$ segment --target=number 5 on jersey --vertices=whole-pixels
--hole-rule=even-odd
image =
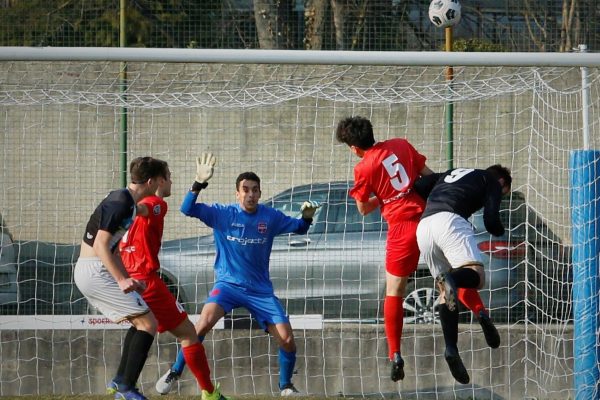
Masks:
[[[401,191],[406,188],[409,184],[409,178],[404,168],[400,162],[395,154],[392,154],[386,158],[382,162],[390,178],[391,183],[394,189]]]

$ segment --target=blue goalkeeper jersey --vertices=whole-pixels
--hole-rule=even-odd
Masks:
[[[216,254],[215,264],[216,282],[226,282],[241,286],[250,291],[261,293],[273,293],[273,287],[269,274],[269,263],[274,237],[281,234],[292,233],[303,234],[307,232],[310,226],[310,222],[300,218],[291,218],[280,211],[260,204],[254,213],[249,213],[243,210],[238,203],[229,205],[196,203],[198,195],[190,191],[185,197],[181,206],[181,212],[187,216],[198,218],[208,226],[212,228],[215,240]]]

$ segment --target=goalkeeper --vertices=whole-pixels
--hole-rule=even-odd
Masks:
[[[289,319],[275,294],[269,275],[269,259],[275,236],[288,233],[304,234],[308,231],[316,210],[321,205],[306,201],[301,208],[301,218],[292,218],[273,208],[260,204],[261,191],[259,178],[254,172],[244,172],[236,178],[236,194],[237,204],[207,204],[197,201],[199,192],[207,187],[208,181],[212,176],[216,159],[211,154],[203,154],[197,161],[197,172],[195,181],[183,201],[181,208],[182,214],[197,218],[213,230],[216,248],[215,269],[215,283],[207,298],[195,327],[198,336],[202,339],[223,316],[235,308],[245,307],[263,328],[275,338],[279,345],[279,385],[282,396],[291,396],[299,394],[291,380],[296,360],[296,346]],[[168,393],[183,371],[185,364],[180,352],[175,363],[157,382],[156,389],[162,394]]]

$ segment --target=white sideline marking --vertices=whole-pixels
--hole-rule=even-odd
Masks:
[[[18,316],[0,316],[0,330],[69,330],[73,329],[96,330],[127,329],[131,326],[128,321],[118,324],[101,315],[20,315]],[[290,315],[290,323],[294,329],[323,329],[323,319],[321,315]],[[214,329],[224,329],[224,320],[222,319],[215,325]],[[194,323],[198,320],[199,314],[189,315],[190,320]]]

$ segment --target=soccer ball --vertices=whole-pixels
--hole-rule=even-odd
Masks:
[[[432,0],[429,7],[429,15],[430,21],[437,27],[442,28],[457,25],[461,18],[461,6],[458,0]]]

